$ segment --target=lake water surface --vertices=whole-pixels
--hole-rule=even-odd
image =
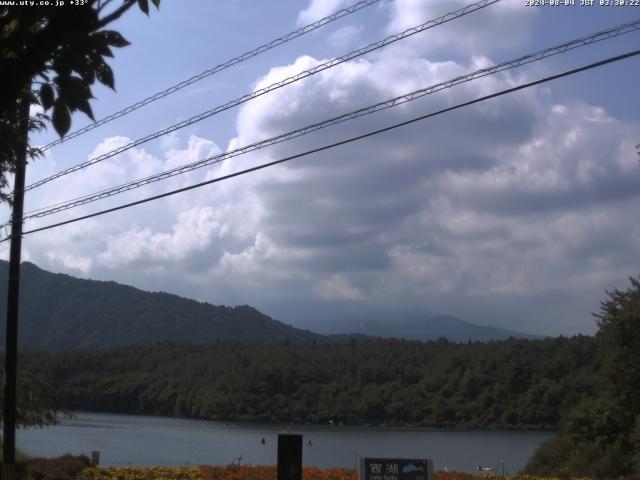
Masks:
[[[90,454],[94,450],[99,451],[101,466],[152,465],[227,465],[242,456],[242,465],[272,465],[276,463],[278,433],[299,433],[303,435],[303,464],[324,467],[338,466],[354,468],[358,457],[398,457],[433,458],[436,471],[446,468],[472,472],[480,465],[496,467],[498,460],[504,460],[506,471],[513,474],[523,467],[539,444],[553,436],[553,432],[464,431],[386,428],[380,427],[301,426],[245,424],[237,425],[195,420],[159,417],[88,413],[78,413],[74,418],[49,428],[21,430],[17,432],[17,447],[33,456],[55,456],[70,452]],[[311,439],[311,446],[305,445]]]

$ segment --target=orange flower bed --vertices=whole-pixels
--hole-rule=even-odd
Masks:
[[[92,468],[84,470],[78,475],[77,480],[275,480],[277,476],[277,470],[275,466],[247,466],[227,465],[229,466],[171,467],[126,467]],[[330,468],[322,469],[315,467],[303,467],[302,480],[358,480],[358,475],[356,470],[344,468]],[[491,475],[481,475],[452,471],[435,471],[435,480],[560,480],[556,478],[545,478],[521,475],[506,477]],[[590,480],[588,479],[572,479],[576,480]]]
[[[275,466],[243,466],[230,465],[226,466],[174,467],[126,467],[90,468],[85,470],[78,476],[78,480],[275,480],[277,476],[277,470]],[[303,467],[302,480],[357,480],[357,473],[354,469],[336,468],[322,469],[315,467]]]
[[[201,466],[200,469],[204,480],[274,480],[278,474],[275,466],[226,466],[222,467],[214,466]],[[322,469],[315,467],[303,467],[302,480],[357,480],[357,473],[354,469],[336,468],[332,468]]]

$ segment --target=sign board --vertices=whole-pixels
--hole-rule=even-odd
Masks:
[[[433,480],[433,461],[429,459],[411,459],[389,458],[360,458],[359,471],[359,480]]]

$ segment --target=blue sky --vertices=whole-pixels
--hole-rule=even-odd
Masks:
[[[550,335],[594,332],[593,318],[606,289],[627,286],[629,275],[638,276],[640,227],[634,220],[640,210],[640,164],[634,147],[640,140],[637,80],[640,60],[632,59],[429,120],[355,144],[143,206],[25,237],[23,258],[50,270],[88,278],[119,281],[149,290],[162,290],[218,304],[250,304],[279,319],[298,326],[343,318],[376,318],[390,321],[448,313],[473,322]],[[26,194],[26,211],[138,178],[303,126],[490,65],[582,36],[640,17],[639,7],[526,7],[523,0],[507,0],[272,93]],[[149,19],[136,10],[114,25],[132,44],[113,58],[117,92],[97,87],[94,112],[101,117],[351,3],[343,0],[275,1],[223,0],[214,2],[165,0]],[[203,81],[56,148],[28,166],[28,182],[33,181],[358,47],[466,5],[464,1],[386,0]],[[636,32],[511,71],[462,85],[388,111],[360,119],[107,200],[27,223],[27,229],[186,185],[346,138],[537,78],[638,48],[640,33]],[[56,137],[52,131],[32,139],[43,144]],[[77,114],[72,130],[90,121]]]

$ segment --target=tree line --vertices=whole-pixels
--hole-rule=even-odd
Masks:
[[[594,373],[599,368],[594,337],[578,336],[540,340],[512,339],[500,342],[456,344],[444,340],[425,342],[390,340],[355,342],[345,345],[250,345],[219,343],[202,346],[167,343],[102,350],[27,354],[21,360],[21,365],[54,386],[64,405],[69,409],[185,417],[222,421],[369,424],[469,428],[511,428],[556,429],[563,413],[589,396],[594,390]]]

